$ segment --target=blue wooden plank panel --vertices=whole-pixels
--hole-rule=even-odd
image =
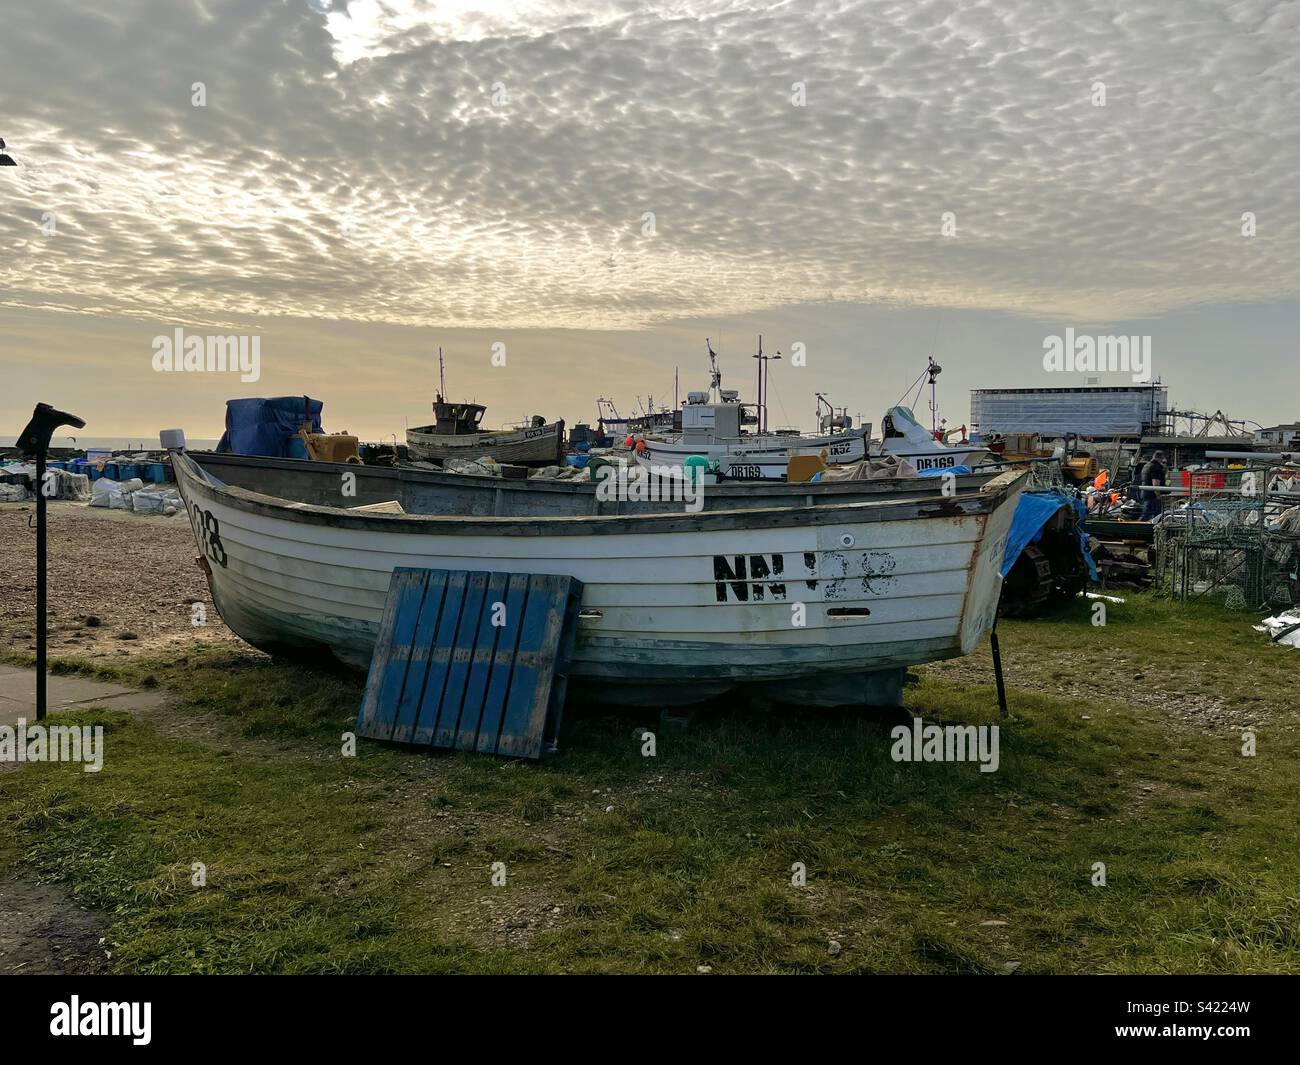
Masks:
[[[456,744],[465,689],[483,607],[488,574],[484,573],[471,573],[468,577],[456,632],[452,644],[445,688],[432,743],[440,747],[452,747]]]
[[[520,635],[523,610],[527,598],[528,574],[512,574],[508,582],[500,628],[493,657],[489,686],[480,723],[477,750],[484,753],[495,753],[503,715],[508,697],[514,656]]]
[[[388,664],[387,648],[391,645],[391,637],[395,621],[399,596],[394,594],[394,589],[400,585],[400,569],[396,569],[390,577],[389,590],[377,637],[376,652],[372,657],[367,677],[361,709],[358,716],[357,734],[372,738],[386,738],[387,734],[380,724],[379,693]],[[379,648],[384,648],[384,653],[379,653]]]
[[[548,708],[557,649],[564,619],[565,594],[551,577],[535,575],[530,578],[519,642],[514,659],[511,683],[497,748],[497,753],[518,757],[539,757],[541,752],[543,726]]]
[[[457,749],[472,751],[477,750],[480,725],[489,687],[498,641],[501,628],[494,624],[494,605],[505,603],[510,575],[505,573],[493,573],[488,575],[481,614],[462,703],[462,714],[455,745]]]
[[[556,750],[563,709],[567,693],[568,673],[576,645],[578,627],[577,619],[582,597],[582,583],[575,580],[564,581],[564,616],[550,698],[551,708],[548,713],[542,736],[542,753]]]
[[[414,736],[416,723],[428,676],[430,653],[443,604],[448,576],[446,571],[426,570],[426,581],[420,601],[412,606],[409,602],[399,609],[414,609],[418,615],[412,638],[406,680],[400,697],[391,738],[396,742],[411,742]]]
[[[400,568],[393,574],[358,718],[358,733],[369,738],[534,759],[555,747],[576,631],[576,620],[582,585],[571,577]]]
[[[465,571],[448,571],[446,591],[430,656],[428,673],[423,697],[421,701],[418,720],[412,742],[421,745],[432,744],[445,688],[445,684],[468,576]]]
[[[415,624],[418,617],[418,607],[427,577],[423,571],[403,569],[395,572],[390,587],[390,598],[396,598],[395,616],[390,636],[386,664],[378,683],[377,708],[370,732],[372,738],[391,739],[402,688],[405,682]]]

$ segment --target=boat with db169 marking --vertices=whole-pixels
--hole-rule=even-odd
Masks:
[[[775,485],[759,507],[756,496],[730,508],[717,499],[696,513],[604,503],[589,491],[540,492],[475,478],[492,496],[491,515],[447,512],[471,504],[454,494],[452,474],[413,479],[401,471],[376,471],[392,491],[389,503],[352,511],[356,496],[324,505],[322,464],[296,463],[309,479],[298,481],[289,462],[257,476],[275,476],[276,496],[231,485],[183,449],[183,433],[170,431],[172,461],[218,611],[245,641],[271,652],[327,649],[343,662],[364,668],[370,660],[394,567],[572,575],[584,583],[570,678],[571,690],[615,683],[621,703],[656,706],[695,702],[737,688],[813,706],[899,702],[905,666],[970,653],[993,624],[1001,584],[1000,567],[1024,474],[862,483],[858,497],[845,484]],[[552,511],[544,517],[534,512],[539,499]],[[347,467],[360,482],[365,468]]]

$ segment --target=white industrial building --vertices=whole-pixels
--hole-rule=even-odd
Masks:
[[[1170,408],[1167,388],[1157,383],[1139,385],[1051,388],[1000,388],[971,390],[971,427],[983,437],[993,433],[1028,433],[1051,439],[1071,435],[1098,440],[1138,440],[1144,435],[1162,433],[1168,425]]]

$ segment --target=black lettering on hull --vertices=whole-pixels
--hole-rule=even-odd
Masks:
[[[780,554],[765,555],[756,554],[732,556],[713,555],[713,566],[716,602],[724,603],[732,599],[737,602],[762,602],[768,599],[783,600],[787,597],[787,585],[778,579],[784,575],[784,557]]]

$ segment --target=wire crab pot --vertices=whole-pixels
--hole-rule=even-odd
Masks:
[[[1230,609],[1257,610],[1290,607],[1300,601],[1300,484],[1289,467],[1252,465],[1234,469],[1198,471],[1184,477],[1183,493],[1174,497],[1181,503],[1163,515],[1155,531],[1155,583],[1177,599],[1215,601]]]

